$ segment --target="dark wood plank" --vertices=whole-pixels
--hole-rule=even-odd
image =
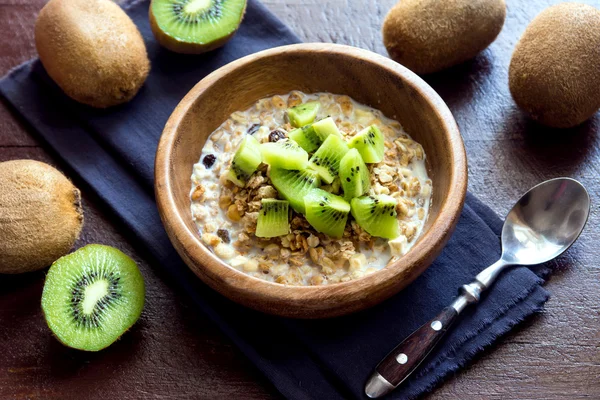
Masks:
[[[576,245],[561,260],[547,287],[553,294],[544,311],[489,351],[477,362],[452,378],[432,394],[431,398],[498,398],[531,399],[600,398],[600,326],[597,321],[600,310],[600,284],[597,267],[600,259],[599,189],[600,169],[595,165],[599,158],[598,117],[579,128],[560,132],[540,128],[528,121],[510,99],[507,84],[507,69],[512,49],[529,21],[548,5],[561,2],[557,0],[507,0],[508,12],[505,27],[496,42],[473,61],[427,79],[449,104],[461,128],[468,153],[470,177],[469,189],[503,216],[519,195],[541,180],[564,175],[578,178],[589,188],[594,208],[588,227]],[[201,315],[150,270],[141,253],[129,245],[108,213],[84,193],[87,222],[80,244],[95,242],[117,245],[139,262],[148,282],[148,302],[141,323],[113,348],[98,355],[81,354],[64,349],[48,334],[39,309],[39,297],[44,273],[0,279],[0,398],[104,398],[222,398],[229,397],[258,398],[277,397],[275,391],[230,343]],[[296,31],[303,40],[345,43],[386,54],[381,41],[380,27],[382,19],[395,0],[296,0],[292,1],[264,0],[265,4]],[[0,74],[35,55],[32,30],[34,19],[45,0],[0,0]],[[0,159],[33,158],[53,163],[53,159],[10,114],[4,106],[0,106]],[[600,1],[579,1],[599,7]],[[83,387],[93,389],[83,394]]]

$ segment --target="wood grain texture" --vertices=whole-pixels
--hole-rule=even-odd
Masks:
[[[529,21],[545,8],[560,0],[507,0],[507,17],[504,28],[495,42],[474,60],[426,79],[446,101],[456,118],[465,141],[469,163],[469,189],[501,215],[505,215],[518,197],[530,187],[545,179],[566,175],[582,180],[592,195],[592,213],[588,226],[576,244],[555,264],[556,268],[546,287],[553,293],[543,312],[530,320],[479,359],[438,388],[429,399],[600,399],[600,247],[600,168],[596,165],[600,159],[599,115],[580,127],[564,131],[548,130],[530,122],[511,100],[508,90],[508,66],[512,50]],[[98,356],[70,352],[58,346],[45,327],[39,306],[43,275],[17,277],[9,281],[0,278],[0,399],[103,399],[107,397],[126,399],[277,398],[276,392],[212,324],[150,270],[141,253],[129,244],[109,213],[88,196],[82,185],[87,221],[79,245],[95,242],[116,245],[139,261],[148,284],[148,302],[140,324],[131,332],[134,337]],[[385,54],[379,25],[395,0],[264,0],[265,4],[293,29],[303,40],[350,44]],[[45,0],[0,0],[0,74],[34,56],[33,27],[35,17]],[[31,158],[49,162],[55,161],[4,106],[0,107],[0,160]],[[600,1],[578,0],[600,8]],[[89,390],[82,392],[84,382],[93,383]]]
[[[167,122],[158,146],[155,167],[155,191],[159,211],[169,237],[180,255],[193,272],[214,289],[233,300],[261,311],[282,316],[304,318],[324,318],[343,315],[375,305],[395,294],[419,276],[439,254],[454,230],[464,203],[467,181],[466,158],[461,137],[453,117],[441,99],[415,74],[387,58],[364,50],[346,46],[314,43],[285,46],[250,55],[225,66],[201,81],[189,92],[175,109]],[[376,107],[386,115],[395,117],[422,147],[427,155],[427,168],[433,183],[432,205],[422,235],[408,254],[379,271],[357,280],[333,285],[307,286],[286,286],[254,278],[229,267],[202,244],[190,212],[189,185],[189,166],[194,164],[210,134],[235,111],[246,109],[258,100],[279,93],[288,93],[294,90],[313,93],[325,92],[348,95],[360,103]],[[364,91],[361,85],[368,85],[372,90]],[[226,89],[236,87],[235,93]]]

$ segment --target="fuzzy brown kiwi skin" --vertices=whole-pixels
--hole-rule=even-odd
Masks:
[[[548,8],[541,13],[531,22],[514,50],[509,69],[509,88],[515,102],[535,120],[544,125],[556,128],[567,128],[577,126],[592,116],[600,107],[600,10],[588,5],[573,3],[563,3]]]
[[[180,41],[164,32],[159,26],[152,11],[152,3],[149,8],[149,16],[150,26],[154,36],[161,46],[173,52],[184,54],[202,54],[216,49],[223,46],[226,43],[235,35],[240,26],[246,11],[247,3],[245,3],[237,28],[227,36],[208,44],[188,43]]]
[[[69,251],[79,237],[83,223],[83,214],[80,191],[61,173],[49,165],[31,160],[15,160],[0,163],[0,239],[0,273],[13,274],[35,271],[46,267]]]
[[[502,29],[506,14],[505,0],[400,0],[389,12],[385,18],[382,31],[385,46],[391,58],[415,72],[419,74],[430,74],[461,63],[474,57],[493,42]]]
[[[48,74],[67,95],[77,101],[98,108],[105,108],[123,103],[132,99],[143,84],[150,70],[150,65],[142,36],[133,22],[118,5],[109,0],[50,0],[41,11],[35,24],[35,42],[40,59]]]

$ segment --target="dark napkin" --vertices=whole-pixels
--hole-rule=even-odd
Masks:
[[[250,0],[244,22],[233,40],[221,49],[199,56],[177,55],[161,49],[153,39],[147,20],[147,1],[124,6],[144,36],[152,64],[152,71],[144,86],[132,102],[106,110],[96,110],[76,103],[65,96],[48,77],[38,60],[33,60],[17,68],[0,81],[0,92],[29,125],[58,154],[87,189],[95,192],[112,210],[133,236],[147,251],[153,264],[187,293],[190,297],[243,351],[286,397],[297,399],[364,398],[363,386],[371,370],[387,352],[420,325],[450,303],[459,287],[499,256],[499,236],[501,222],[496,215],[469,194],[455,233],[444,251],[426,272],[397,296],[372,309],[351,316],[321,321],[299,321],[265,315],[230,302],[201,283],[183,263],[171,245],[159,219],[153,194],[153,166],[156,146],[163,127],[173,109],[188,90],[211,71],[239,57],[271,47],[298,42],[298,38],[257,1]],[[417,374],[389,398],[412,398],[429,391],[444,378],[472,360],[515,325],[541,308],[549,295],[541,286],[543,279],[527,268],[515,268],[502,276],[477,307],[468,310]]]

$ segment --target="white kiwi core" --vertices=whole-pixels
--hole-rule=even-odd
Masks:
[[[85,314],[91,314],[93,311],[96,305],[102,298],[108,294],[109,282],[103,279],[100,279],[85,288],[84,299],[82,303],[82,309]]]
[[[186,13],[193,14],[197,12],[209,9],[212,5],[212,0],[193,0],[189,2],[184,6],[184,10]]]

